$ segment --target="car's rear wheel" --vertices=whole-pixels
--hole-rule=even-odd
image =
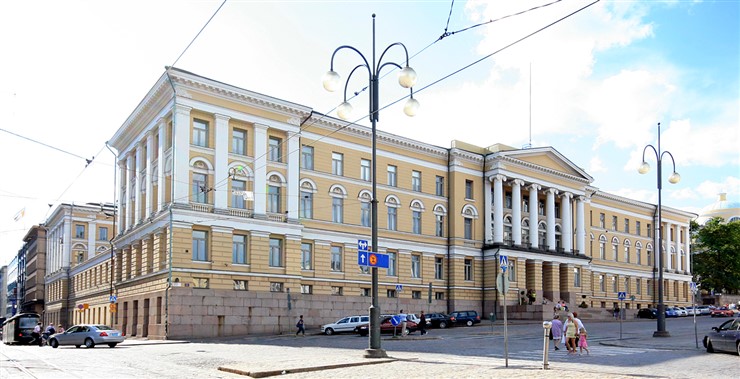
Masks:
[[[59,345],[57,340],[55,339],[53,339],[49,341],[49,345],[53,348],[57,348]]]
[[[330,335],[334,334],[334,330],[332,328],[328,328],[324,330],[326,335]]]
[[[713,346],[712,345],[711,340],[707,340],[706,349],[707,352],[712,353],[714,352]]]
[[[468,320],[467,322],[466,320],[466,325],[470,327],[472,327],[474,323],[473,322],[472,320]]]
[[[91,338],[86,338],[84,342],[86,348],[93,348],[95,347],[95,343],[94,342]]]
[[[80,348],[82,346],[80,345],[75,345],[76,348]]]
[[[108,343],[108,345],[111,349],[112,348],[116,347],[117,343]]]
[[[443,321],[439,323],[439,328],[443,329],[447,327],[447,323]]]

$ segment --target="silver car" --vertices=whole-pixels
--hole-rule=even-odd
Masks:
[[[73,345],[77,348],[83,345],[88,348],[92,348],[99,344],[106,344],[111,348],[124,341],[124,337],[121,332],[106,325],[94,324],[82,324],[70,327],[65,332],[52,335],[49,339],[48,344],[54,348],[56,348],[61,345]]]

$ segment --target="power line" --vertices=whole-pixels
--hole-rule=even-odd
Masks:
[[[62,149],[31,138],[0,128],[0,131],[2,131],[15,136],[29,141],[38,144],[52,149],[66,154],[73,156],[73,157],[85,160],[88,166],[92,161],[92,159],[89,159]]]
[[[170,67],[174,67],[179,60],[185,53],[189,48],[195,41],[216,15],[220,10],[226,2],[226,0],[224,0],[221,4],[216,10],[213,14],[203,26],[200,30],[186,47],[174,62]]]

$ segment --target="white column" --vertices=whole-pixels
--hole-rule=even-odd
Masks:
[[[546,241],[548,246],[548,250],[552,251],[556,250],[555,241],[556,241],[555,236],[555,196],[558,192],[555,188],[550,188],[546,190],[546,218],[547,222],[546,229]]]
[[[562,231],[562,242],[563,248],[565,252],[571,252],[573,249],[573,219],[571,203],[571,199],[573,194],[566,192],[561,196],[561,209]]]
[[[521,246],[521,220],[522,216],[521,211],[521,206],[522,202],[521,197],[521,186],[525,184],[522,180],[516,179],[512,181],[512,209],[513,213],[512,226],[513,239],[514,245]]]
[[[577,198],[576,209],[576,248],[579,252],[579,254],[584,255],[586,254],[585,243],[585,208],[584,204],[586,200],[582,195]]]
[[[673,269],[681,270],[682,264],[680,254],[680,233],[678,224],[672,224],[673,228],[673,244],[675,252],[675,257],[676,265]]]
[[[191,119],[190,113],[193,108],[178,104],[177,103],[175,111],[173,133],[173,147],[172,160],[173,164],[172,179],[173,194],[172,203],[189,204],[190,198],[189,192],[191,184],[190,175],[190,157],[189,159],[190,149]]]
[[[158,123],[158,160],[157,175],[158,181],[157,204],[157,210],[160,211],[164,209],[165,195],[166,188],[165,179],[165,174],[164,176],[166,161],[165,157],[166,135],[166,131],[167,125],[164,119],[160,119]]]
[[[215,191],[214,200],[214,207],[217,209],[226,209],[228,206],[228,196],[231,189],[228,182],[228,162],[229,140],[229,121],[230,117],[219,114],[215,114],[215,164],[214,183],[217,183],[221,187]]]
[[[88,223],[88,244],[87,259],[91,259],[95,256],[96,238],[96,221],[92,221]]]
[[[503,183],[506,179],[506,177],[502,175],[496,175],[492,177],[494,190],[493,193],[493,221],[494,225],[493,236],[494,243],[503,243],[503,200],[504,196],[503,189]]]
[[[142,190],[141,185],[141,177],[143,164],[144,154],[143,156],[144,143],[142,142],[137,144],[135,155],[135,164],[136,166],[134,175],[135,185],[134,197],[135,211],[133,219],[133,225],[137,224],[142,220],[141,213],[142,206],[141,195]]]
[[[538,191],[541,187],[536,184],[531,184],[529,187],[529,206],[530,242],[532,248],[537,248],[539,243],[538,228],[538,213],[539,209],[538,204]]]
[[[287,216],[289,220],[298,220],[298,213],[300,194],[299,182],[300,176],[300,158],[301,150],[300,146],[299,133],[292,132],[288,132],[287,135],[288,150],[287,155],[287,212],[288,212]]]
[[[691,266],[690,237],[690,232],[689,227],[683,227],[684,235],[684,253],[685,251],[684,271],[689,275],[691,271]]]
[[[126,189],[126,215],[125,213],[126,222],[125,220],[126,229],[130,229],[133,225],[132,221],[132,217],[133,213],[131,201],[133,193],[131,192],[136,190],[131,184],[135,179],[133,163],[133,157],[130,152],[126,157],[126,179],[125,183]]]
[[[124,195],[122,188],[126,188],[127,181],[126,167],[126,163],[125,159],[119,159],[117,163],[118,171],[118,187],[116,190],[118,194],[117,215],[117,222],[119,233],[124,231],[128,226],[124,223],[126,221],[125,214],[123,211],[124,205],[127,204],[127,195]]]
[[[70,265],[71,254],[72,220],[72,210],[70,210],[68,215],[66,215],[64,219],[63,232],[63,237],[62,252],[61,257],[60,268],[69,267]],[[72,278],[69,279],[72,280]]]
[[[485,241],[486,243],[490,243],[494,241],[493,209],[493,196],[492,192],[493,188],[492,183],[493,178],[489,176],[488,180],[484,180],[484,203],[483,205]]]
[[[664,267],[669,270],[672,270],[671,252],[670,251],[672,243],[671,242],[672,238],[671,227],[670,223],[664,222],[665,237],[664,238],[665,250],[666,258],[665,256],[666,261]]]
[[[254,214],[260,216],[264,217],[266,210],[266,184],[267,162],[267,125],[254,124],[254,149],[255,153],[254,166]]]
[[[145,185],[145,202],[144,206],[145,212],[144,217],[145,219],[154,213],[153,204],[153,172],[154,148],[154,131],[147,132],[146,141],[146,169],[145,176],[146,180]]]

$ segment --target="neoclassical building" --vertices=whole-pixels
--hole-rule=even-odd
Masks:
[[[614,305],[621,290],[630,294],[624,306],[631,309],[656,305],[656,227],[665,230],[665,300],[669,305],[688,304],[690,273],[688,226],[693,214],[664,206],[663,225],[657,225],[657,206],[602,192],[591,185],[594,179],[552,147],[518,149],[502,145],[480,147],[455,140],[447,149],[379,131],[377,162],[372,162],[370,129],[315,112],[309,107],[260,94],[171,67],[155,84],[109,142],[118,151],[117,208],[112,287],[117,303],[111,322],[130,336],[173,338],[283,332],[292,329],[298,314],[303,314],[310,325],[319,325],[349,314],[366,313],[371,300],[369,269],[358,264],[358,240],[370,238],[371,166],[377,164],[379,252],[389,254],[389,269],[379,269],[380,311],[445,311],[474,309],[483,315],[500,311],[504,303],[495,286],[499,255],[508,256],[510,288],[506,304],[515,318],[551,317],[551,304],[519,305],[521,291],[534,290],[539,300],[584,304],[584,311],[597,314]]]

